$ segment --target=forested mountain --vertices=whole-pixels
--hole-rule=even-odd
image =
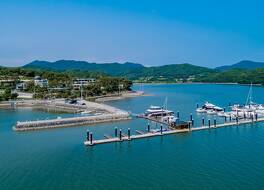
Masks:
[[[146,67],[140,64],[127,62],[122,64],[120,63],[102,63],[104,64],[90,63],[85,61],[63,60],[54,62],[40,61],[34,61],[22,67],[25,69],[42,70],[49,70],[67,73],[69,73],[74,76],[105,76],[107,75],[112,76],[125,77],[137,82],[188,82],[218,82],[247,83],[251,83],[264,84],[264,62],[242,61],[234,65],[228,66],[218,67],[214,69],[192,65],[187,63],[181,64],[175,64],[151,67]]]
[[[107,63],[101,64],[85,62],[86,61],[63,60],[54,62],[40,61],[34,61],[22,67],[24,68],[52,70],[57,71],[82,71],[82,72],[86,71],[93,72],[93,71],[100,72],[113,76],[124,76],[131,79],[148,78],[164,78],[168,79],[177,78],[188,78],[189,76],[198,75],[202,73],[215,72],[213,69],[197,66],[189,64],[176,64],[160,66],[152,67],[146,67],[140,64],[133,63],[127,62],[122,64],[118,63]]]
[[[240,69],[253,70],[259,68],[264,68],[264,62],[257,62],[246,60],[242,60],[244,61],[241,61],[235,64],[231,65],[224,66],[218,67],[215,69],[222,71],[226,71],[234,69]]]

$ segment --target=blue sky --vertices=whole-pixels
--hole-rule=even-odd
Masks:
[[[212,67],[221,65],[232,64],[244,59],[259,61],[264,61],[264,11],[260,10],[264,7],[264,2],[258,1],[224,0],[220,1],[198,0],[173,1],[163,0],[80,0],[47,0],[43,1],[23,0],[1,0],[0,5],[0,65],[11,66],[18,66],[36,60],[44,60],[53,61],[61,59],[69,59],[84,60],[92,62],[123,62],[127,61],[140,63],[147,66],[168,64],[187,63]]]

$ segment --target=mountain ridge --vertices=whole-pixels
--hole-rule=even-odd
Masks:
[[[240,69],[253,70],[259,68],[264,68],[264,62],[259,62],[247,60],[243,60],[239,62],[232,65],[226,65],[214,68],[221,71],[227,71],[233,69]]]
[[[121,76],[126,77],[131,79],[146,78],[187,78],[192,75],[197,75],[201,73],[210,72],[214,72],[214,69],[198,66],[187,63],[178,64],[174,64],[159,66],[146,67],[140,64],[136,63],[129,62],[121,63],[113,62],[115,63],[92,63],[84,61],[66,60],[61,60],[53,62],[41,61],[37,60],[23,66],[23,68],[36,69],[42,69],[60,71],[78,70],[83,71],[90,71],[102,72],[109,75],[114,76]]]

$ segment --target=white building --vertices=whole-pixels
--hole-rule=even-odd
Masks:
[[[16,90],[21,91],[26,90],[28,85],[26,84],[28,83],[23,82],[21,83],[16,84]]]
[[[74,80],[73,85],[75,89],[80,89],[82,85],[83,86],[87,86],[90,85],[90,84],[95,82],[96,80],[93,78],[85,78],[87,79],[84,78],[82,79],[78,79]]]
[[[47,79],[43,79],[39,76],[37,76],[34,78],[34,82],[35,86],[46,87],[48,87],[48,80]]]
[[[33,94],[31,93],[20,92],[16,92],[18,96],[17,98],[20,99],[33,99]]]

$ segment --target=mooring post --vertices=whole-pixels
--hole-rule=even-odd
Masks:
[[[117,137],[117,127],[115,127],[115,137]]]
[[[148,122],[147,131],[150,132],[150,124]]]
[[[192,121],[193,117],[192,116],[192,112],[190,115],[190,121]]]
[[[210,119],[208,119],[208,125],[210,129],[211,122],[210,124]]]
[[[132,140],[130,139],[131,131],[130,133],[130,128],[128,128],[128,140]]]
[[[179,118],[180,117],[179,112],[178,110],[177,112],[177,118]]]
[[[216,129],[216,118],[214,118],[214,126]]]
[[[256,122],[258,119],[258,115],[259,114],[255,113],[255,118]]]
[[[232,118],[231,119],[231,114],[229,117],[229,121],[231,122]]]
[[[93,135],[91,131],[90,136],[90,143],[92,146],[93,142]]]
[[[202,121],[202,126],[206,125],[205,124],[205,120],[203,116]]]
[[[192,126],[194,126],[194,120],[192,118],[192,122],[191,120],[192,123]]]
[[[121,142],[122,138],[122,129],[120,129],[119,132],[119,139]]]
[[[89,129],[88,131],[87,129],[86,136],[87,141],[89,141],[90,133]]]
[[[161,135],[163,132],[163,126],[161,124],[160,129]]]
[[[224,115],[225,123],[227,121],[227,117],[225,116]]]
[[[191,121],[188,122],[188,128],[190,132],[191,126]]]

